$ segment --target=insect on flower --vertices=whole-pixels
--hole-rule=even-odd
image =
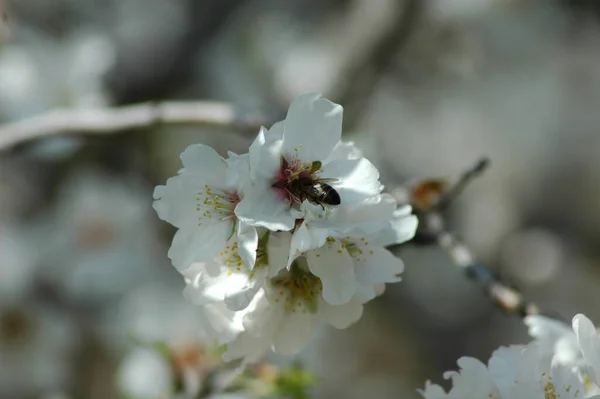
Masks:
[[[290,199],[295,202],[300,203],[306,200],[315,205],[320,205],[324,210],[324,205],[329,205],[331,206],[340,205],[341,201],[339,193],[331,186],[326,183],[337,181],[337,179],[327,178],[322,178],[315,176],[315,172],[319,170],[322,162],[316,161],[311,164],[310,169],[300,171],[292,174],[288,177],[286,182],[278,181],[272,185],[272,187],[285,190]]]

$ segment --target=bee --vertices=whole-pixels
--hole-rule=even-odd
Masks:
[[[320,205],[324,210],[324,205],[332,205],[330,206],[340,205],[341,201],[339,193],[331,186],[326,182],[334,181],[337,179],[315,179],[309,176],[310,177],[300,177],[294,180],[288,185],[287,190],[290,195],[290,197],[299,202],[306,200],[313,204]]]
[[[324,205],[340,205],[341,201],[339,193],[331,186],[326,183],[336,181],[337,179],[315,177],[315,173],[320,169],[321,165],[320,161],[314,161],[310,168],[293,175],[285,181],[279,181],[273,184],[272,187],[285,190],[286,195],[294,202],[300,203],[306,200],[313,204],[319,205],[324,209]]]

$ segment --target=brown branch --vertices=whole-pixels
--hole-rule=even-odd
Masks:
[[[147,103],[114,108],[87,110],[56,110],[28,119],[0,126],[0,150],[7,149],[19,144],[33,139],[57,135],[70,134],[109,134],[131,129],[135,129],[147,127],[157,124],[183,124],[228,127],[255,133],[261,125],[268,122],[255,115],[242,114],[227,103],[204,101]]]
[[[337,89],[335,98],[338,103],[344,104],[345,109],[344,127],[349,128],[354,127],[361,117],[376,87],[410,39],[417,26],[422,14],[423,5],[421,0],[405,0],[403,6],[397,6],[397,14],[394,18],[394,22],[389,28],[373,46],[363,59],[357,61],[346,74],[346,78],[342,82],[341,88]]]
[[[495,274],[478,261],[468,246],[459,239],[457,235],[448,231],[443,214],[444,209],[461,193],[468,184],[486,168],[489,163],[488,159],[482,158],[471,168],[465,171],[453,186],[447,187],[445,192],[441,193],[436,191],[431,195],[424,197],[434,199],[430,201],[423,201],[421,197],[427,194],[424,190],[438,189],[429,182],[437,180],[425,181],[421,183],[418,190],[413,190],[411,203],[419,220],[419,226],[414,242],[424,244],[436,244],[448,254],[453,264],[464,271],[467,276],[481,285],[492,303],[504,313],[521,317],[540,313],[539,307],[535,304],[526,300],[518,290],[506,284]]]

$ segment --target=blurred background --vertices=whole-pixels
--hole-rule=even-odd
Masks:
[[[418,178],[434,176],[454,177],[481,156],[489,156],[493,167],[467,189],[449,212],[450,223],[482,261],[544,308],[558,312],[568,320],[578,311],[600,321],[598,287],[600,283],[600,113],[600,2],[589,0],[4,0],[0,6],[5,16],[0,32],[0,124],[22,121],[57,108],[94,109],[157,100],[217,100],[270,121],[282,119],[292,97],[314,90],[345,106],[345,139],[356,141],[379,168],[389,190]],[[205,143],[221,151],[245,152],[256,132],[238,128],[164,125],[106,135],[72,135],[32,140],[0,150],[0,398],[155,398],[152,384],[167,386],[163,363],[147,348],[159,342],[170,352],[181,375],[205,366],[209,356],[197,337],[193,311],[181,298],[182,283],[166,255],[174,229],[159,220],[151,207],[153,188],[180,168],[179,154],[190,143]],[[500,314],[439,249],[404,245],[398,252],[406,262],[405,280],[368,305],[361,321],[345,331],[324,330],[298,359],[319,376],[313,398],[417,398],[426,378],[442,383],[442,372],[454,368],[459,356],[470,355],[485,360],[497,346],[528,341],[522,322]]]

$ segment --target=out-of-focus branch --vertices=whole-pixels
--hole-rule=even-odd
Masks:
[[[393,63],[400,51],[410,38],[415,29],[420,18],[423,7],[422,0],[404,0],[404,6],[397,6],[397,15],[394,22],[377,43],[375,43],[367,54],[348,71],[342,83],[342,87],[336,91],[336,100],[346,108],[344,115],[344,123],[347,128],[355,125],[360,118],[377,84]]]
[[[540,313],[539,307],[533,303],[526,300],[518,290],[506,284],[494,273],[477,261],[469,247],[447,229],[442,212],[475,177],[482,173],[489,163],[488,159],[482,159],[473,167],[464,172],[454,185],[442,185],[440,180],[423,181],[412,189],[411,202],[419,221],[419,226],[415,242],[422,244],[436,244],[445,251],[456,266],[465,271],[466,276],[482,285],[488,298],[501,310],[505,313],[522,317]]]
[[[190,102],[176,102],[148,103],[112,108],[89,110],[56,110],[28,119],[0,126],[0,150],[7,149],[17,144],[37,138],[66,134],[109,134],[131,129],[142,128],[159,124],[183,124],[228,127],[242,131],[255,133],[259,127],[267,121],[255,115],[241,113],[228,103],[205,101],[192,101]]]

